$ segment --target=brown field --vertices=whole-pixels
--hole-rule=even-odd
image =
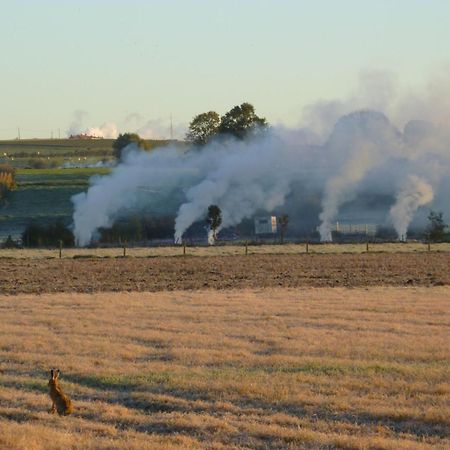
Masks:
[[[407,449],[450,448],[449,422],[450,400],[449,370],[450,348],[450,286],[437,287],[316,288],[289,289],[283,288],[159,292],[155,293],[76,293],[0,296],[0,448],[36,450],[69,449],[230,449],[245,448],[268,449],[334,448],[361,449]],[[50,400],[46,392],[47,372],[50,367],[61,367],[63,386],[73,399],[76,409],[72,416],[62,418],[48,414]]]
[[[422,253],[309,254],[258,254],[234,256],[190,256],[142,258],[133,257],[119,258],[70,258],[56,259],[34,258],[30,259],[16,258],[0,258],[0,294],[59,292],[133,291],[193,290],[209,288],[218,289],[233,289],[273,287],[309,287],[408,286],[435,286],[450,284],[450,252],[426,252]]]

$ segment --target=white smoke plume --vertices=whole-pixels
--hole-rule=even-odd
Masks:
[[[207,237],[208,243],[208,245],[214,245],[215,243],[215,238],[214,233],[212,229],[210,229],[209,228]]]
[[[339,209],[343,202],[351,200],[356,193],[356,187],[364,178],[368,171],[384,164],[387,158],[395,157],[401,149],[400,135],[383,114],[370,111],[362,111],[345,116],[338,121],[327,144],[329,156],[335,155],[337,163],[335,173],[326,181],[324,193],[322,200],[322,211],[319,217],[321,221],[319,230],[321,241],[332,241],[332,222],[336,219]]]
[[[115,220],[132,212],[143,211],[152,215],[175,216],[175,240],[181,241],[184,233],[195,221],[204,220],[209,205],[216,204],[221,208],[224,229],[260,213],[289,212],[291,230],[297,221],[307,221],[310,233],[317,226],[323,241],[331,240],[332,223],[346,210],[357,220],[363,215],[371,215],[381,225],[393,223],[400,236],[406,234],[408,227],[424,218],[419,206],[426,204],[450,214],[447,196],[450,184],[450,138],[446,124],[450,113],[445,101],[441,101],[435,111],[427,99],[439,102],[436,86],[431,95],[405,97],[399,94],[395,79],[378,74],[363,76],[358,90],[350,99],[319,103],[309,108],[302,123],[296,129],[274,128],[263,137],[249,141],[213,142],[200,149],[182,149],[172,145],[145,153],[137,149],[128,152],[124,162],[115,167],[109,175],[92,179],[89,190],[74,197],[74,231],[78,245],[86,245],[97,236],[99,228],[111,226]],[[407,109],[408,104],[421,106],[425,113],[423,117],[415,106]],[[375,107],[381,110],[364,109]],[[395,119],[390,121],[387,114]]]
[[[429,183],[415,175],[410,175],[397,195],[396,202],[390,210],[390,216],[393,224],[398,236],[399,240],[406,240],[407,232],[414,215],[419,207],[429,204],[433,199],[434,195],[432,186]]]

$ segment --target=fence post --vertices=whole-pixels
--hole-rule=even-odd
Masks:
[[[62,256],[62,253],[63,241],[61,240],[59,240],[59,257],[61,260]]]
[[[429,239],[427,243],[427,248],[430,253],[431,250],[431,244]]]
[[[124,243],[123,246],[123,257],[127,256],[126,255],[126,243]]]
[[[306,252],[308,255],[309,251],[309,241],[306,241]]]
[[[186,242],[183,242],[183,255],[186,255]]]
[[[245,255],[248,255],[248,241],[245,241]]]
[[[369,252],[369,243],[370,242],[366,241],[366,252]]]

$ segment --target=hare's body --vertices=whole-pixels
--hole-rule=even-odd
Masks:
[[[52,400],[52,405],[51,414],[56,412],[60,415],[70,415],[73,411],[73,406],[71,400],[63,391],[59,384],[59,370],[52,370],[50,371],[51,377],[48,384],[49,386],[49,393]]]

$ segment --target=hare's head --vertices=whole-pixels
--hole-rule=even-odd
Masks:
[[[60,373],[60,370],[58,369],[52,369],[51,368],[50,373],[49,385],[55,385],[57,384]]]

